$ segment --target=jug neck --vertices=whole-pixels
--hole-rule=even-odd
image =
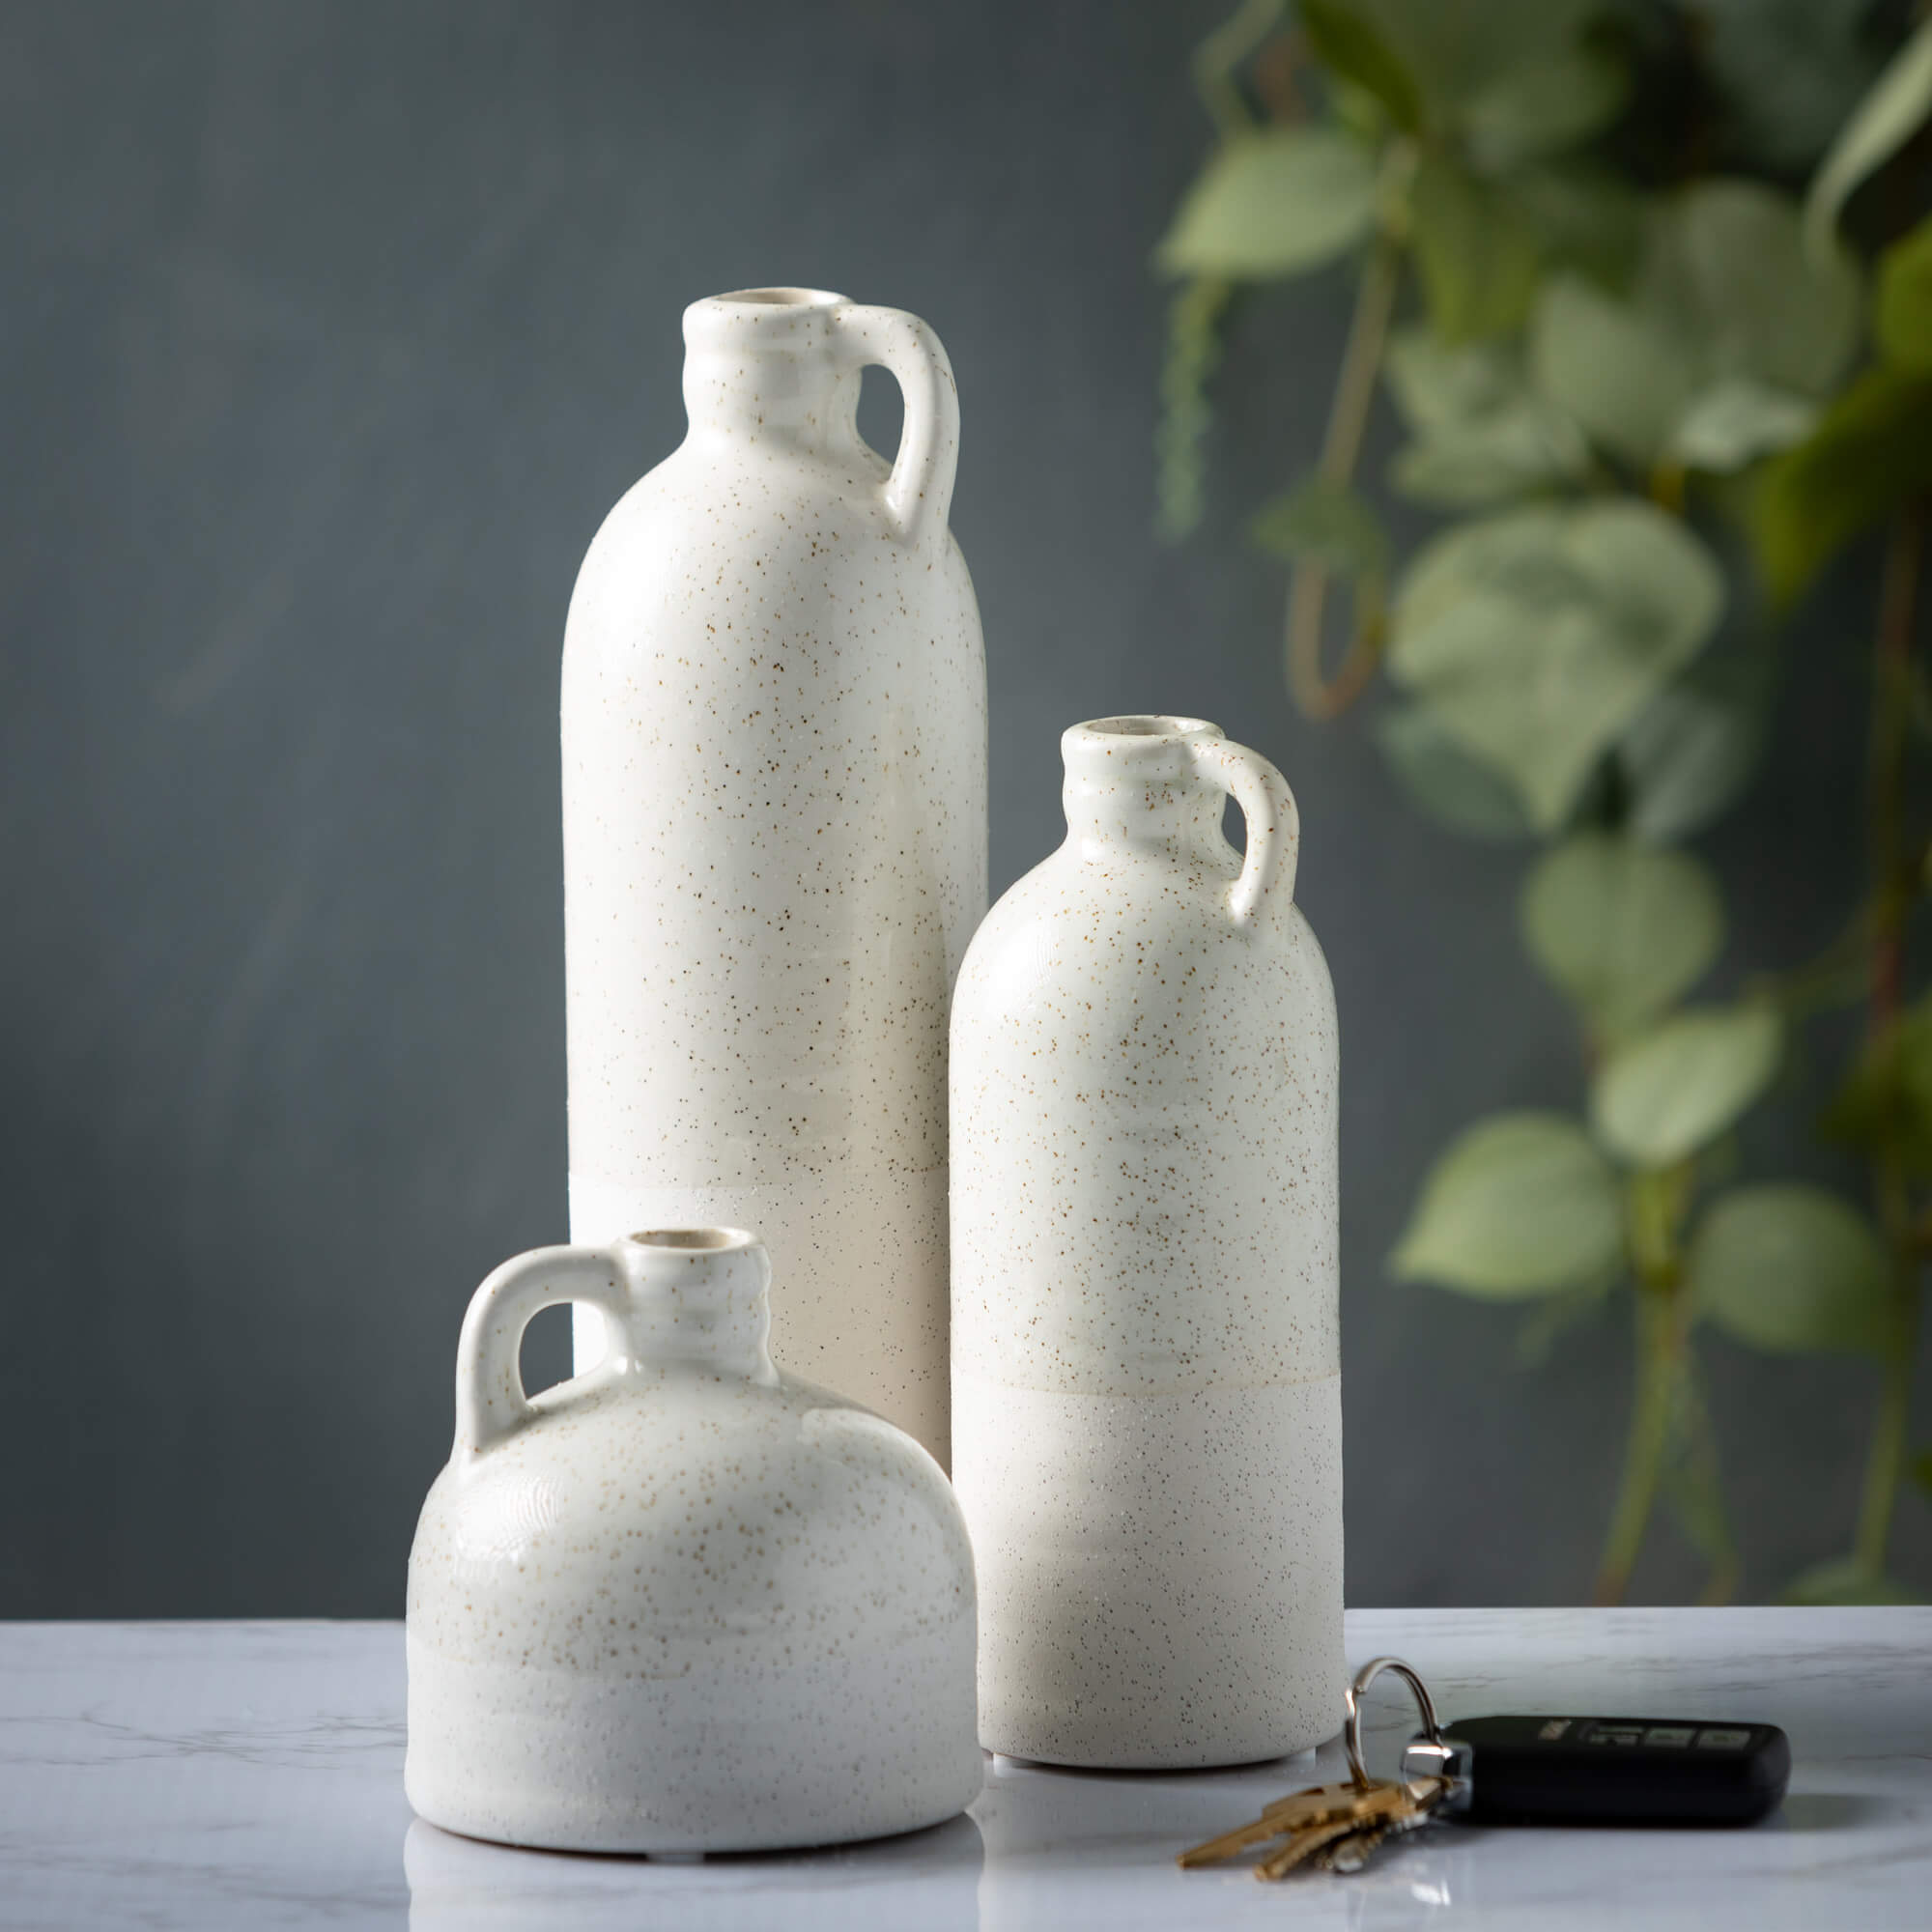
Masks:
[[[620,1337],[612,1336],[612,1352],[627,1358],[622,1366],[645,1369],[682,1361],[766,1383],[778,1380],[768,1348],[770,1262],[764,1245],[746,1231],[722,1228],[648,1230],[613,1243],[625,1279],[629,1301]]]
[[[1070,727],[1062,737],[1065,777],[1063,798],[1069,838],[1083,857],[1100,857],[1123,845],[1165,852],[1176,858],[1226,863],[1234,856],[1221,831],[1227,791],[1201,777],[1190,747],[1222,740],[1222,730],[1204,720],[1146,713],[1096,720]]]
[[[856,416],[861,382],[859,366],[838,347],[832,316],[847,299],[830,292],[794,288],[744,289],[695,302],[685,310],[683,394],[694,438],[744,438],[840,455],[858,446]]]

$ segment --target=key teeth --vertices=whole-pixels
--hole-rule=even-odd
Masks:
[[[1327,1848],[1321,1859],[1323,1868],[1340,1875],[1352,1876],[1364,1869],[1389,1834],[1388,1831],[1379,1829],[1372,1832],[1359,1833],[1349,1839]]]
[[[1277,1838],[1287,1840],[1263,1857],[1251,1869],[1259,1880],[1276,1882],[1295,1869],[1315,1868],[1350,1876],[1363,1869],[1386,1838],[1402,1835],[1431,1821],[1438,1807],[1457,1788],[1453,1780],[1426,1777],[1315,1788],[1273,1803],[1254,1821],[1176,1855],[1182,1869],[1194,1869]]]

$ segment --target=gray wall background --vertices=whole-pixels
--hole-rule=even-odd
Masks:
[[[1252,506],[1313,457],[1347,309],[1339,278],[1253,300],[1232,337],[1208,530],[1177,552],[1151,542],[1151,435],[1161,313],[1147,252],[1208,141],[1184,62],[1219,6],[787,0],[707,6],[181,0],[165,9],[87,1],[0,14],[0,1048],[7,1327],[0,1362],[0,1614],[397,1613],[415,1506],[448,1446],[452,1350],[465,1299],[488,1266],[565,1232],[556,685],[559,634],[576,566],[606,507],[680,437],[678,312],[693,296],[757,282],[808,282],[921,311],[948,341],[966,412],[955,526],[980,587],[990,663],[996,892],[1058,841],[1057,733],[1077,717],[1150,707],[1216,717],[1289,771],[1307,825],[1301,898],[1328,951],[1342,1003],[1350,1596],[1365,1604],[1573,1600],[1585,1589],[1614,1476],[1628,1381],[1621,1312],[1569,1335],[1535,1373],[1513,1366],[1514,1317],[1386,1281],[1381,1263],[1430,1154],[1469,1116],[1509,1099],[1576,1099],[1566,1016],[1522,960],[1512,926],[1521,855],[1457,842],[1395,798],[1359,718],[1318,729],[1292,715],[1276,664],[1279,583],[1236,534]],[[1711,846],[1734,894],[1736,962],[1791,962],[1830,936],[1852,904],[1865,595],[1848,578],[1801,634],[1772,777]],[[1865,1434],[1867,1373],[1752,1360],[1714,1344],[1715,1393],[1755,1593],[1843,1541]],[[1663,1532],[1636,1594],[1682,1596],[1699,1573]],[[1927,1511],[1906,1504],[1904,1567],[1925,1574]],[[890,399],[867,400],[878,439],[894,435]]]

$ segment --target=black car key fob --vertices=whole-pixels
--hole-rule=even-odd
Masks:
[[[1440,1743],[1418,1736],[1404,1756],[1406,1776],[1446,1776],[1458,1781],[1441,1813],[1479,1823],[1748,1825],[1768,1815],[1784,1796],[1792,1759],[1784,1731],[1766,1723],[1676,1718],[1494,1716],[1444,1723]]]

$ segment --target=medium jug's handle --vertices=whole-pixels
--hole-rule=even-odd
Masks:
[[[1292,900],[1298,855],[1299,826],[1297,807],[1285,778],[1268,760],[1246,747],[1219,738],[1189,741],[1198,772],[1235,797],[1246,822],[1246,850],[1242,870],[1232,890],[1229,908],[1237,923],[1250,923],[1271,895]]]
[[[586,1302],[620,1321],[631,1306],[623,1268],[617,1256],[609,1248],[559,1245],[536,1249],[511,1259],[493,1271],[477,1289],[467,1312],[459,1343],[456,1375],[456,1433],[453,1462],[473,1459],[521,1426],[533,1412],[521,1378],[520,1349],[526,1326],[541,1309],[558,1302]]]
[[[852,367],[883,366],[895,378],[903,394],[904,417],[898,451],[884,493],[887,511],[906,544],[944,539],[956,472],[959,421],[956,389],[949,356],[932,328],[921,319],[902,310],[844,303],[831,311],[832,335]]]

